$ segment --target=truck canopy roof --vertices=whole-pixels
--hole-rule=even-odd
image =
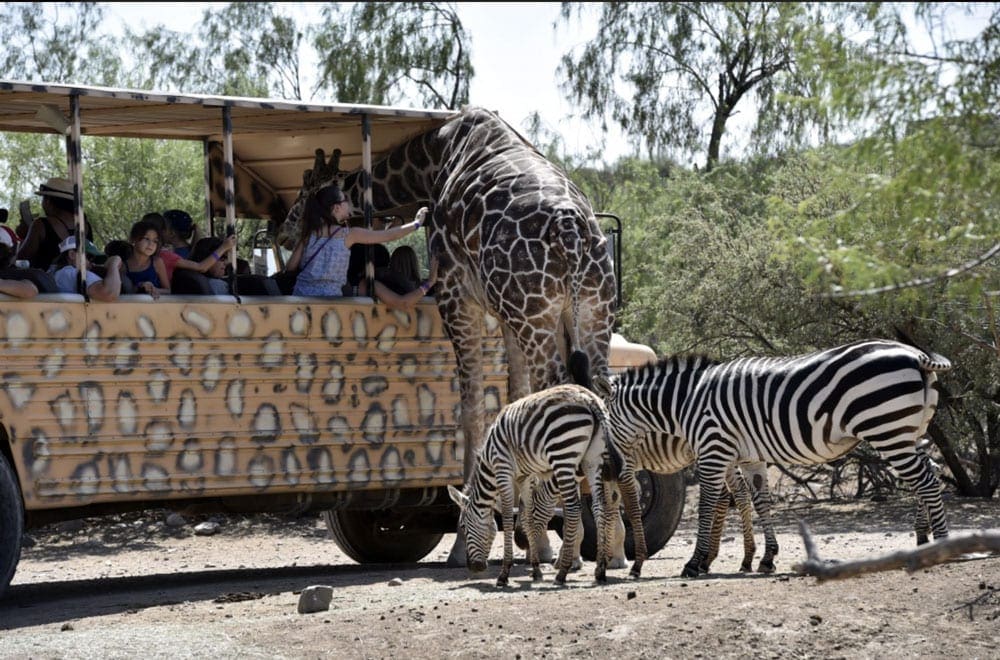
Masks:
[[[85,86],[0,80],[0,131],[58,134],[72,115],[72,98],[79,103],[80,135],[87,136],[193,140],[223,144],[223,108],[228,108],[231,117],[233,156],[237,179],[247,175],[290,208],[302,186],[302,172],[313,165],[317,148],[331,154],[334,147],[342,149],[341,170],[350,171],[362,166],[362,117],[367,115],[371,129],[371,147],[373,160],[405,140],[439,126],[457,113],[453,111],[352,104],[321,104],[267,99],[183,94]],[[247,209],[236,208],[237,215],[246,216]],[[220,208],[213,198],[213,209]]]

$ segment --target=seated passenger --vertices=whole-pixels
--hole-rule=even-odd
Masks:
[[[164,263],[158,254],[161,242],[160,232],[152,222],[140,220],[133,225],[130,232],[131,254],[126,261],[126,274],[132,282],[137,292],[146,293],[157,299],[161,294],[170,292],[169,281]]]
[[[164,220],[163,239],[166,246],[181,257],[187,259],[191,258],[194,243],[198,240],[196,226],[190,214],[182,210],[172,209],[163,212],[162,216]]]
[[[107,302],[112,302],[118,299],[121,289],[121,273],[123,262],[119,256],[109,256],[105,264],[107,273],[103,279],[98,275],[88,269],[85,274],[86,280],[86,293],[91,299]],[[67,293],[77,293],[78,270],[76,266],[77,252],[76,240],[75,236],[69,236],[60,243],[60,254],[56,261],[57,269],[54,274],[54,278],[60,291]]]
[[[177,234],[169,228],[164,218],[160,213],[152,212],[144,215],[141,220],[151,222],[159,230],[164,243],[160,248],[158,255],[164,263],[167,276],[166,282],[172,282],[175,269],[179,268],[191,270],[204,274],[217,260],[211,255],[201,261],[195,261],[182,256],[174,250],[170,240]],[[233,235],[225,238],[223,244],[218,251],[220,254],[230,252],[236,245],[237,238]]]
[[[421,208],[413,222],[381,231],[359,227],[349,227],[346,223],[351,211],[350,203],[337,185],[330,185],[316,191],[307,198],[302,218],[301,236],[287,264],[287,270],[300,270],[293,291],[294,295],[321,296],[339,296],[346,282],[351,247],[355,244],[374,244],[390,242],[404,237],[420,228],[428,209]]]
[[[218,237],[205,237],[196,242],[191,253],[191,260],[197,262],[212,261],[211,265],[204,273],[214,294],[219,295],[229,295],[229,285],[225,278],[227,274],[227,267],[230,256],[228,252],[220,252],[228,242],[229,237],[225,239]]]
[[[31,298],[38,294],[38,288],[34,283],[28,280],[21,280],[0,278],[0,293],[19,298]],[[9,233],[0,230],[0,269],[7,269],[13,265],[15,254],[15,244]]]
[[[75,235],[76,223],[74,211],[74,190],[72,182],[65,178],[51,177],[34,193],[42,197],[42,208],[45,215],[33,220],[18,248],[18,259],[30,261],[32,267],[47,270],[58,259],[61,242],[68,236]],[[93,233],[89,223],[84,217],[85,227],[85,234],[88,241],[93,241]]]

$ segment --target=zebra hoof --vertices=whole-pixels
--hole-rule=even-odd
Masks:
[[[564,568],[559,570],[555,578],[555,583],[559,585],[565,585],[568,570]]]
[[[918,533],[916,537],[916,542],[917,546],[923,545],[929,543],[929,538],[927,534],[922,533]]]
[[[769,561],[761,560],[758,566],[757,572],[764,574],[770,574],[774,573],[776,569],[775,565],[773,561]]]
[[[536,563],[532,568],[532,573],[531,573],[533,581],[537,582],[543,580],[543,575],[541,569]]]
[[[496,587],[500,588],[504,588],[509,586],[507,577],[498,577],[496,583]]]
[[[752,560],[747,559],[743,562],[740,567],[739,571],[742,573],[749,573],[753,572],[752,565]]]
[[[699,577],[700,574],[698,562],[689,562],[685,566],[681,573],[680,577],[690,578],[694,578]]]
[[[595,569],[595,581],[602,584],[607,582],[606,568],[606,564],[604,562],[600,562]]]

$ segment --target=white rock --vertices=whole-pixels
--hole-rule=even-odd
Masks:
[[[217,522],[211,521],[206,521],[201,523],[200,523],[194,527],[194,534],[202,536],[208,536],[216,534],[219,530],[220,526]]]
[[[332,598],[333,590],[332,586],[322,585],[315,585],[304,588],[301,593],[298,604],[298,613],[302,614],[326,611],[329,609]]]
[[[392,579],[388,582],[388,586],[400,586],[403,584],[403,580],[401,578],[397,577]]]

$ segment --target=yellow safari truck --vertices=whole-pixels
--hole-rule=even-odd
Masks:
[[[124,295],[111,304],[45,289],[34,299],[0,298],[0,594],[13,578],[25,529],[56,521],[138,509],[194,505],[226,511],[321,511],[338,546],[359,563],[419,561],[455,528],[457,516],[444,487],[462,484],[464,447],[459,420],[460,402],[453,350],[433,300],[427,297],[410,312],[394,311],[368,297],[308,298],[279,295],[256,274],[234,278],[233,295]],[[265,218],[272,230],[296,196],[316,148],[341,148],[343,169],[371,168],[372,159],[399,143],[446,121],[450,112],[353,105],[312,105],[269,100],[151,93],[126,90],[0,81],[0,130],[66,134],[68,171],[82,203],[81,136],[102,136],[199,140],[205,147],[206,219]],[[684,500],[680,475],[644,475],[644,521],[652,553],[664,545],[676,527]],[[488,415],[506,403],[507,367],[499,328],[488,322],[485,340],[485,385]],[[611,366],[615,368],[652,359],[652,350],[614,337]],[[252,245],[257,264],[281,263],[283,253],[264,231]],[[620,223],[608,229],[620,251]]]

